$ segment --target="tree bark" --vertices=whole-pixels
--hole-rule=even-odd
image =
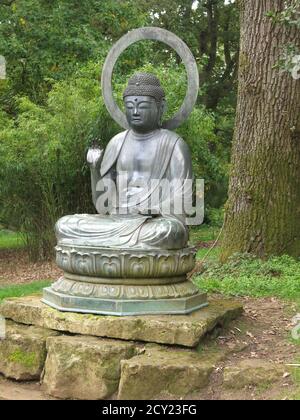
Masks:
[[[241,16],[241,46],[239,68],[239,85],[237,111],[232,157],[229,198],[226,204],[222,259],[225,260],[234,253],[252,253],[260,257],[287,254],[300,257],[300,121],[299,117],[300,105],[300,80],[294,80],[290,74],[275,67],[282,55],[283,47],[291,44],[300,45],[300,31],[296,27],[276,23],[265,14],[270,11],[281,12],[284,8],[284,0],[240,0]]]

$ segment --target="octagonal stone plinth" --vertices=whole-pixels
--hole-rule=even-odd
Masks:
[[[60,293],[50,288],[44,289],[42,302],[60,311],[109,315],[120,316],[136,315],[159,314],[187,314],[208,305],[206,293],[202,293],[196,292],[193,296],[185,297],[158,299],[146,299],[142,300],[134,299],[131,300],[119,299],[90,298],[81,296],[72,296]]]

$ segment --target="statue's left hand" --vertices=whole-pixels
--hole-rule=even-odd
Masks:
[[[103,150],[98,147],[91,147],[93,148],[89,148],[87,154],[87,163],[88,163],[90,167],[97,168],[101,163],[103,155]]]

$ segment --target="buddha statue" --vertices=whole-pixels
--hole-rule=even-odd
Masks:
[[[106,180],[112,180],[116,186],[117,201],[107,214],[66,216],[59,220],[56,226],[56,233],[59,244],[80,244],[110,248],[157,249],[175,250],[184,248],[188,241],[188,230],[185,224],[185,214],[174,214],[174,200],[183,203],[183,192],[188,181],[192,182],[192,169],[191,158],[188,146],[176,133],[159,127],[165,107],[165,93],[157,77],[146,73],[137,73],[130,79],[123,96],[127,119],[130,129],[116,135],[109,143],[104,154],[99,148],[91,148],[86,156],[91,169],[92,191],[94,205],[98,211],[104,213],[101,198],[104,188],[100,189]],[[165,181],[163,189],[160,185]]]
[[[195,249],[188,245],[189,234],[187,224],[186,197],[191,196],[192,173],[191,156],[187,144],[176,133],[161,127],[162,120],[166,105],[165,93],[157,77],[148,73],[136,73],[129,81],[123,96],[127,122],[129,128],[112,138],[104,151],[95,146],[88,150],[87,159],[91,172],[92,196],[97,214],[79,214],[64,216],[57,223],[55,229],[57,238],[56,257],[57,265],[64,271],[64,275],[49,287],[44,289],[42,302],[61,311],[121,316],[153,314],[187,314],[207,305],[207,297],[191,281],[187,280],[187,274],[195,267]]]

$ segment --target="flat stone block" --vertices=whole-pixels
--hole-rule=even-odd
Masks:
[[[45,373],[43,383],[43,389],[52,396],[63,399],[84,399],[93,400],[104,399],[109,397],[118,390],[120,374],[120,361],[129,358],[135,355],[135,347],[133,344],[115,340],[107,340],[84,336],[61,336],[59,337],[52,337],[47,340],[47,347],[48,353],[45,366]]]
[[[198,391],[208,385],[212,371],[217,363],[224,359],[224,354],[221,352],[208,352],[201,354],[194,351],[180,350],[161,347],[159,346],[150,350],[146,350],[145,354],[134,357],[121,363],[121,377],[118,396],[118,399],[125,400],[139,400],[143,399],[148,400],[162,398],[182,398]]]
[[[37,327],[18,324],[8,321],[6,324],[6,335],[5,339],[0,340],[0,373],[6,377],[20,381],[31,380],[35,380],[40,378],[44,365],[46,357],[46,341],[49,336],[57,335],[56,332]]]
[[[0,305],[0,312],[5,318],[26,324],[40,326],[45,328],[77,334],[114,338],[126,340],[132,340],[190,347],[195,347],[207,333],[211,331],[217,326],[222,326],[241,315],[243,311],[242,305],[238,302],[231,300],[209,300],[209,306],[187,315],[152,315],[119,317],[98,315],[81,314],[68,312],[61,312],[43,304],[38,296],[7,299]]]
[[[224,371],[224,387],[231,389],[242,389],[248,386],[270,385],[276,382],[282,378],[287,369],[282,365],[258,359],[246,359],[233,366],[226,367]]]

